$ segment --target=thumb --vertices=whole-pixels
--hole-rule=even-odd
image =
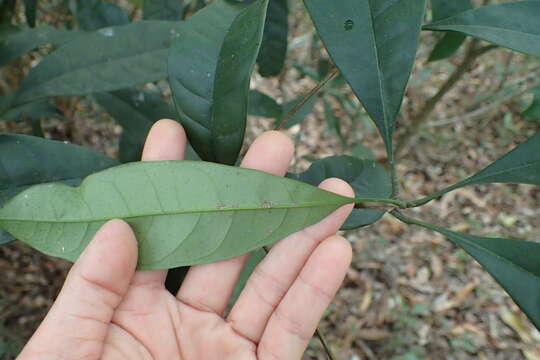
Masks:
[[[83,252],[70,271],[59,295],[46,317],[21,354],[18,360],[34,358],[39,354],[43,358],[81,358],[96,359],[100,358],[104,341],[114,312],[126,293],[135,270],[137,261],[137,243],[134,235],[128,224],[120,220],[112,220],[103,225]]]

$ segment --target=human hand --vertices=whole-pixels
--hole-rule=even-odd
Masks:
[[[324,311],[334,296],[351,262],[351,248],[348,242],[335,234],[352,209],[352,205],[345,205],[318,223],[291,235],[275,244],[253,273],[230,313],[224,316],[232,292],[248,255],[191,267],[176,297],[164,289],[166,270],[135,271],[137,260],[137,245],[135,237],[128,224],[120,220],[112,220],[103,226],[73,266],[57,299],[45,319],[17,359],[131,359],[300,359]],[[258,137],[243,159],[242,166],[284,176],[293,154],[293,143],[280,132],[267,132]],[[160,120],[150,131],[143,154],[143,161],[183,159],[186,143],[185,133],[178,123],[170,120]],[[354,195],[350,186],[341,180],[331,179],[320,184],[324,189],[348,196]]]

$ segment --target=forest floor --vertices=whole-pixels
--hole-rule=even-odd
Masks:
[[[474,260],[440,235],[418,227],[408,227],[388,215],[369,227],[343,233],[353,243],[354,259],[343,285],[319,326],[339,359],[540,359],[540,334],[523,315],[511,299]],[[540,120],[524,119],[520,114],[530,101],[530,96],[511,96],[537,74],[540,64],[526,57],[498,49],[486,54],[454,89],[446,95],[401,160],[398,167],[403,198],[410,199],[431,193],[476,172],[540,129]],[[407,212],[412,216],[458,231],[474,234],[540,240],[540,189],[534,186],[493,184],[465,188],[452,192],[425,206]],[[0,247],[0,346],[20,347],[34,331],[50,307],[64,280],[71,264],[41,254],[18,242]],[[347,146],[328,128],[321,103],[301,124],[287,131],[296,144],[297,152],[291,169],[298,171],[307,168],[310,159],[370,148],[377,159],[385,159],[382,143],[365,113],[352,120],[344,116],[338,104],[331,100],[335,114],[343,119],[342,130],[347,136]],[[115,157],[120,129],[96,105],[84,100],[76,103],[71,117],[44,121],[46,137],[88,146]],[[397,130],[397,140],[423,104],[446,79],[460,59],[460,54],[449,60],[427,65],[425,60],[431,41],[428,37],[418,60],[407,92]],[[291,66],[283,78],[270,80],[254,77],[253,84],[258,89],[286,100],[305,93],[316,84]],[[292,35],[299,45],[292,50],[294,61],[309,65],[309,44],[301,38],[302,29],[294,29]],[[250,143],[255,136],[273,127],[269,119],[251,118],[245,143]],[[319,342],[314,338],[306,354],[306,359],[324,359]],[[0,131],[29,133],[26,124],[11,124]],[[355,104],[352,94],[342,86],[343,95]]]

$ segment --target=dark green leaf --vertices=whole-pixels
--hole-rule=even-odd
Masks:
[[[45,97],[82,95],[105,91],[117,90],[139,84],[167,78],[167,57],[169,49],[171,36],[180,32],[182,23],[178,22],[152,21],[138,21],[126,25],[103,28],[95,32],[83,34],[75,41],[70,42],[48,56],[34,68],[24,80],[19,91],[18,103],[28,102]]]
[[[28,26],[33,27],[35,26],[36,18],[36,10],[37,0],[24,0],[25,10],[25,15]]]
[[[86,148],[71,144],[23,135],[5,134],[0,134],[0,206],[4,205],[9,199],[30,186],[50,182],[61,181],[71,185],[77,185],[82,178],[94,172],[116,165],[116,161]],[[10,235],[0,231],[0,242],[13,239]]]
[[[288,7],[287,0],[270,0],[266,19],[261,47],[257,60],[259,66],[258,71],[263,77],[276,76],[280,73],[284,65],[287,51],[288,41]]]
[[[1,245],[14,241],[15,239],[11,234],[3,230],[0,230],[0,245]]]
[[[540,185],[540,131],[536,134],[476,174],[458,183],[437,192],[423,199],[413,202],[417,206],[421,205],[453,190],[469,185],[488,183],[519,183],[536,185]]]
[[[17,106],[11,106],[14,97],[10,95],[11,96],[0,97],[0,121],[8,121],[37,120],[44,118],[57,118],[62,117],[62,114],[58,108],[48,101],[44,100]]]
[[[10,23],[15,13],[15,9],[16,1],[14,0],[1,0],[0,3],[0,23]]]
[[[56,29],[48,26],[41,26],[33,29],[26,29],[9,34],[0,41],[0,67],[16,59],[22,55],[36,48],[41,45],[48,44],[61,45],[78,37],[80,32]]]
[[[139,242],[139,269],[160,269],[211,262],[240,255],[271,243],[319,221],[338,208],[356,200],[322,190],[300,182],[254,170],[203,162],[181,161],[149,161],[124,164],[87,177],[77,189],[61,184],[38,185],[19,194],[0,209],[0,226],[22,241],[45,253],[71,260],[76,259],[96,232],[106,221],[116,218],[124,219],[131,225]]]
[[[521,114],[524,116],[530,118],[536,119],[540,119],[540,86],[536,87],[533,91],[534,96],[533,101],[529,107]]]
[[[501,238],[489,238],[470,235],[451,231],[431,224],[419,223],[419,225],[432,229],[444,235],[476,259],[497,281],[509,294],[516,303],[524,312],[536,327],[540,329],[540,263],[538,259],[540,255],[540,244],[536,242]]]
[[[77,0],[77,8],[76,17],[80,27],[84,30],[91,31],[109,26],[129,24],[130,19],[127,13],[121,8],[115,4],[100,0]]]
[[[339,1],[317,0],[304,0],[313,21],[321,38],[334,62],[341,72],[376,124],[385,142],[388,155],[392,158],[392,138],[396,116],[400,108],[405,89],[415,58],[420,30],[425,10],[425,0],[343,0]]]
[[[166,20],[177,21],[182,19],[183,13],[183,0],[143,0],[143,18],[147,20]]]
[[[249,95],[248,114],[254,116],[264,117],[271,118],[279,118],[282,113],[282,107],[271,97],[261,92],[254,90],[250,90]]]
[[[290,118],[284,123],[284,128],[289,128],[300,123],[304,121],[307,116],[312,112],[319,98],[318,96],[311,96],[303,106]],[[304,100],[305,96],[301,96],[286,103],[282,107],[282,113],[280,117],[276,122],[276,124],[280,124],[284,118],[288,115],[291,110],[301,102]]]
[[[438,41],[433,50],[429,56],[428,61],[435,61],[447,58],[455,53],[461,46],[465,40],[466,36],[462,34],[453,32],[448,32]],[[433,16],[433,21],[438,21],[452,16],[464,11],[472,9],[471,0],[454,0],[450,1],[444,0],[431,0]]]
[[[341,130],[341,118],[335,115],[331,105],[326,98],[323,98],[323,102],[325,118],[327,125],[328,129],[336,133],[340,139],[341,143],[346,147],[347,143],[345,138]]]
[[[169,57],[169,79],[173,93],[173,97],[179,117],[187,132],[191,143],[203,160],[232,164],[236,162],[244,137],[247,112],[250,76],[260,45],[268,0],[259,0],[250,5],[245,5],[219,0],[198,12],[187,20],[180,36],[174,40]]]
[[[108,93],[99,93],[94,95],[96,100],[123,128],[123,132],[120,144],[120,152],[119,157],[122,162],[137,161],[141,159],[142,150],[148,133],[153,124],[160,119],[176,119],[176,114],[173,107],[163,100],[161,94],[146,91],[131,89],[126,89]]]
[[[383,166],[376,162],[371,160],[364,160],[346,155],[333,156],[318,160],[313,163],[307,171],[299,174],[287,174],[288,177],[302,181],[315,186],[319,185],[324,179],[335,177],[339,178],[349,183],[353,188],[357,197],[368,198],[388,198],[392,191],[391,180]],[[348,230],[353,229],[371,224],[379,219],[384,215],[385,211],[381,210],[365,209],[354,209],[342,228],[344,230]]]
[[[517,2],[495,4],[463,12],[449,18],[434,22],[434,23],[424,26],[425,29],[443,31],[454,31],[458,32],[530,55],[540,56],[540,28],[538,25],[538,17],[540,13],[540,1],[536,0],[526,0]]]

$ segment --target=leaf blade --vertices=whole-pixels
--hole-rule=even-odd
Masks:
[[[177,21],[181,19],[184,11],[181,0],[144,0],[143,5],[143,19],[148,20],[162,20]]]
[[[524,0],[513,3],[504,3],[489,5],[463,12],[449,18],[426,25],[423,29],[441,31],[455,31],[511,49],[516,51],[535,56],[540,56],[540,31],[537,25],[537,18],[540,11],[540,3],[536,0]]]
[[[48,44],[61,45],[77,38],[80,33],[76,31],[71,31],[58,29],[48,26],[40,26],[35,28],[18,31],[7,36],[0,42],[0,66],[6,65],[17,58],[41,45]]]
[[[422,222],[414,222],[418,225],[431,229],[444,235],[478,261],[507,292],[533,323],[536,328],[540,328],[540,272],[540,266],[537,260],[540,253],[540,244],[532,241],[516,240],[501,238],[489,238],[460,233]]]
[[[298,174],[287,174],[288,177],[316,186],[318,186],[323,180],[334,177],[339,178],[349,183],[353,188],[357,197],[366,198],[387,198],[391,195],[392,189],[391,180],[382,165],[372,160],[359,159],[348,155],[343,155],[339,156],[332,156],[317,160],[305,172]],[[384,214],[385,210],[363,209],[353,209],[351,213],[341,229],[344,230],[350,230],[369,225],[380,219]]]
[[[257,60],[259,74],[264,77],[276,76],[280,74],[285,63],[288,43],[288,14],[289,12],[287,0],[271,0],[269,3],[260,51]]]
[[[0,226],[31,245],[48,254],[74,260],[82,251],[93,235],[104,222],[113,218],[123,218],[132,226],[139,242],[139,268],[166,268],[210,262],[239,255],[275,241],[291,233],[318,221],[339,207],[354,200],[305,184],[254,170],[232,167],[211,163],[184,161],[157,161],[124,164],[90,176],[77,189],[60,184],[33,187],[20,194],[0,210]],[[34,224],[31,230],[26,224]]]
[[[405,89],[414,61],[426,2],[422,0],[386,0],[380,1],[364,0],[360,1],[348,0],[335,3],[324,0],[303,0],[321,38],[334,62],[345,78],[376,124],[386,144],[387,153],[392,157],[392,138],[396,116],[400,108]]]
[[[76,41],[72,41],[58,49],[48,56],[35,67],[24,80],[18,93],[17,104],[29,102],[48,97],[59,96],[85,95],[97,92],[117,90],[139,84],[163,79],[167,77],[167,58],[171,35],[180,31],[183,23],[177,22],[155,21],[138,21],[126,25],[109,27],[93,32],[84,34]],[[95,51],[89,53],[84,50],[91,46]]]
[[[78,184],[82,178],[94,172],[116,165],[116,161],[93,151],[79,146],[25,135],[5,134],[0,134],[0,207],[4,205],[7,201],[30,186],[38,184],[59,181],[63,181],[70,184]],[[4,241],[13,240],[13,237],[4,231],[0,231],[0,242]]]
[[[215,2],[201,10],[188,20],[181,36],[174,41],[169,58],[169,80],[173,93],[173,97],[179,118],[186,130],[194,148],[204,160],[232,164],[236,162],[244,136],[247,112],[250,75],[255,62],[261,39],[268,0],[259,0],[250,5],[243,5],[222,1]]]

